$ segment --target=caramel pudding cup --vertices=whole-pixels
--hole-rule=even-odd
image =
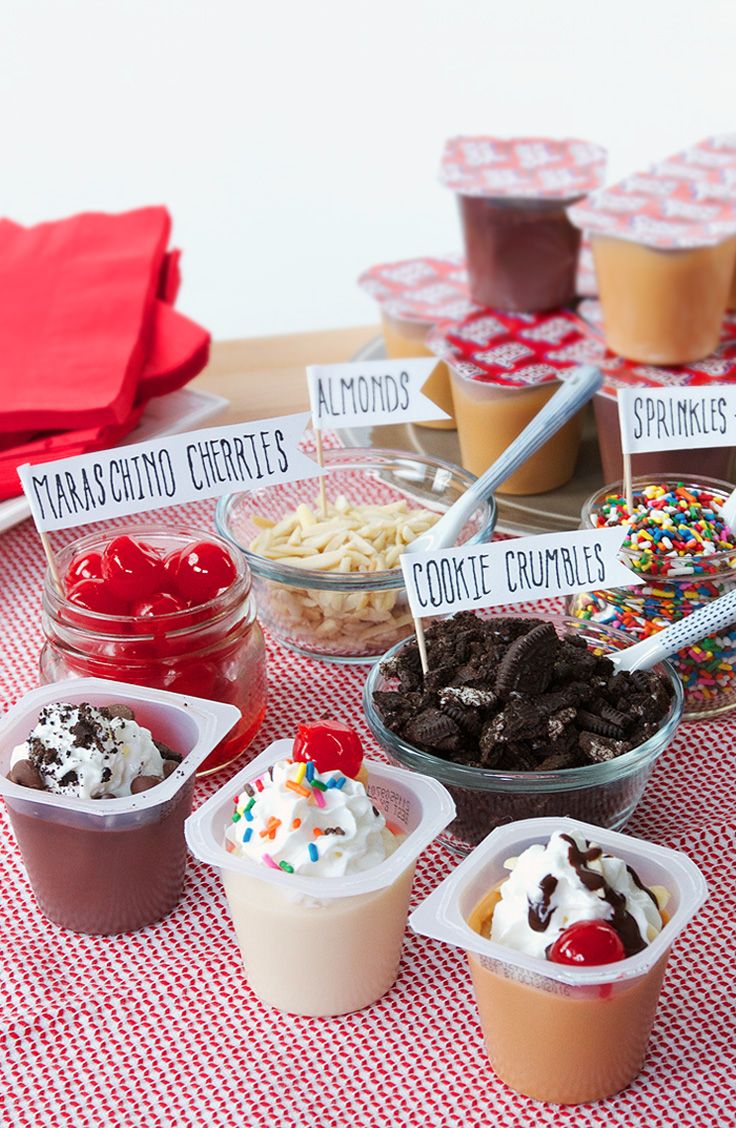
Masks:
[[[712,353],[718,345],[736,260],[736,236],[715,245],[680,249],[663,249],[592,232],[590,236],[602,309],[606,344],[614,352],[630,360],[657,365],[684,364],[702,359]]]
[[[549,310],[570,303],[576,296],[576,280],[581,233],[570,221],[565,210],[574,200],[524,198],[510,199],[458,194],[458,202],[462,226],[471,298],[479,304],[497,309],[528,312]]]
[[[4,716],[0,725],[0,787],[36,900],[43,914],[60,927],[87,934],[108,935],[140,929],[166,916],[180,899],[186,863],[184,821],[191,811],[196,769],[241,716],[234,706],[96,678],[86,678],[42,687],[28,694]],[[152,788],[127,797],[108,799],[81,799],[20,786],[6,779],[13,749],[24,742],[45,706],[59,701],[97,705],[124,704],[133,709],[136,721],[184,758],[172,775]]]
[[[535,387],[515,387],[492,382],[467,378],[451,366],[451,384],[462,466],[479,477],[503,452],[550,399],[560,385],[554,380]],[[557,489],[570,480],[574,472],[581,438],[583,413],[579,412],[561,428],[511,476],[495,491],[500,494],[519,495],[539,494]]]
[[[633,1082],[642,1067],[667,962],[674,941],[707,897],[707,885],[694,863],[684,854],[571,819],[530,819],[495,829],[409,917],[414,931],[462,947],[467,953],[486,1049],[495,1074],[513,1089],[533,1099],[560,1104],[576,1104],[607,1098]],[[554,831],[578,832],[634,867],[646,886],[663,886],[670,895],[662,931],[639,953],[612,964],[582,967],[559,964],[527,955],[486,938],[478,932],[482,920],[491,917],[505,876],[504,861],[520,855],[531,843],[546,842]]]
[[[692,475],[693,468],[697,468],[697,475],[729,481],[733,479],[735,460],[733,447],[714,447],[679,450],[661,450],[631,454],[633,474],[637,476],[645,476],[652,479],[679,474]],[[602,390],[594,396],[593,403],[604,482],[612,482],[621,478],[623,462],[617,400],[614,396]]]
[[[392,359],[423,357],[434,357],[435,355],[426,345],[426,338],[434,326],[434,322],[395,317],[382,309],[381,317],[384,342],[387,356]],[[423,388],[423,393],[449,415],[453,416],[453,406],[448,369],[443,361],[437,360],[437,364]],[[456,425],[453,418],[449,420],[424,421],[416,425],[443,430],[454,430]]]
[[[392,987],[397,976],[413,876],[418,856],[454,816],[454,804],[441,784],[368,760],[366,790],[399,840],[396,849],[380,864],[364,871],[329,878],[272,869],[229,851],[224,842],[235,798],[248,782],[257,780],[276,762],[291,756],[293,741],[281,739],[273,744],[186,820],[186,839],[193,855],[219,868],[249,986],[264,1004],[292,1014],[324,1017],[355,1012],[376,1002]]]

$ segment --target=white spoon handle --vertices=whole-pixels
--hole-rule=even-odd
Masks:
[[[726,594],[712,601],[690,615],[683,618],[657,633],[631,647],[609,655],[617,670],[628,670],[645,669],[670,656],[687,646],[732,625],[736,620],[736,588]]]

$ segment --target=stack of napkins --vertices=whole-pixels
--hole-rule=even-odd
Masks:
[[[167,249],[172,221],[165,207],[150,207],[116,215],[89,213],[28,228],[7,220],[0,220],[0,499],[21,493],[15,467],[19,464],[66,457],[116,444],[136,426],[147,400],[182,387],[207,365],[210,334],[173,308],[179,285],[179,251]]]

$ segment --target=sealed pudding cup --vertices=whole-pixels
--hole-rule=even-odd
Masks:
[[[567,211],[572,222],[590,235],[608,348],[630,360],[655,365],[686,364],[706,357],[718,346],[723,316],[727,305],[736,259],[736,197],[722,178],[736,170],[736,153],[723,153],[725,163],[714,167],[706,150],[713,138],[587,197]]]
[[[454,137],[447,142],[441,163],[440,180],[457,194],[463,232],[470,289],[473,300],[482,305],[505,310],[528,311],[549,310],[566,304],[575,298],[580,233],[569,220],[565,208],[601,184],[605,166],[606,151],[586,141],[533,138]]]
[[[531,1098],[555,1103],[573,1104],[599,1100],[619,1092],[634,1080],[642,1067],[667,962],[674,941],[706,899],[708,889],[699,870],[685,854],[571,819],[528,819],[495,829],[409,917],[413,930],[466,950],[487,1051],[494,1071],[508,1086]],[[483,921],[491,918],[500,899],[499,886],[508,878],[507,861],[519,858],[530,845],[547,843],[556,832],[587,840],[635,871],[640,883],[656,895],[650,898],[627,869],[616,881],[626,883],[639,907],[635,910],[628,894],[625,903],[633,916],[660,916],[661,930],[640,950],[614,962],[582,965],[559,963],[509,946],[512,937],[529,930],[522,918],[507,931],[504,944],[487,938],[479,932]],[[566,881],[537,886],[539,935],[544,928],[545,913],[565,892]],[[596,908],[580,915],[572,905],[568,919],[609,919],[607,906],[598,901]],[[654,909],[661,896],[666,906]]]
[[[712,246],[698,246],[668,249],[604,235],[590,234],[600,298],[603,307],[606,343],[611,350],[632,360],[652,364],[683,364],[702,359],[714,351],[718,344],[736,259],[736,239],[729,238]]]
[[[557,390],[566,369],[582,362],[590,348],[587,332],[573,313],[564,310],[553,314],[519,315],[483,310],[458,323],[447,323],[437,327],[429,339],[430,346],[450,367],[454,408],[463,467],[480,476],[513,441]],[[498,488],[500,493],[514,495],[539,494],[559,488],[573,477],[583,423],[580,412],[555,433],[550,439]]]
[[[233,816],[233,802],[251,784],[255,790],[273,765],[291,757],[293,741],[281,740],[271,745],[187,820],[185,831],[191,853],[220,870],[249,985],[261,1002],[289,1013],[322,1017],[350,1013],[375,1003],[392,987],[397,974],[415,865],[420,854],[454,816],[454,805],[442,785],[382,764],[364,761],[367,772],[366,792],[399,839],[395,849],[383,861],[359,872],[320,877],[301,872],[287,872],[227,851],[225,835]]]
[[[434,356],[426,343],[428,335],[439,321],[462,319],[476,308],[469,297],[464,259],[457,255],[441,255],[378,264],[363,272],[358,279],[359,286],[379,303],[386,355],[395,359]],[[453,410],[448,371],[444,363],[439,363],[423,387],[424,393],[452,417]],[[454,420],[423,421],[420,425],[438,429],[455,429]]]
[[[234,706],[96,678],[85,678],[42,687],[27,694],[0,719],[0,787],[34,894],[43,914],[60,926],[80,933],[108,935],[140,929],[166,916],[180,899],[186,860],[183,824],[191,809],[196,769],[237,721],[240,713]],[[183,759],[170,776],[146,790],[120,798],[80,798],[19,785],[7,779],[13,749],[24,743],[43,709],[56,703],[130,706],[137,722]]]

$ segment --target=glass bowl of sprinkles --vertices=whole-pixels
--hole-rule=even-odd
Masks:
[[[733,487],[726,482],[705,477],[695,480],[672,474],[655,479],[638,477],[633,480],[633,512],[629,514],[621,481],[610,484],[589,498],[582,508],[582,528],[628,525],[630,529],[620,552],[625,564],[646,580],[643,585],[584,593],[570,598],[569,609],[576,617],[602,623],[631,635],[632,641],[645,638],[736,587],[736,535],[724,524],[719,511]],[[679,652],[671,661],[683,683],[685,698],[684,720],[713,717],[736,707],[736,624]]]

